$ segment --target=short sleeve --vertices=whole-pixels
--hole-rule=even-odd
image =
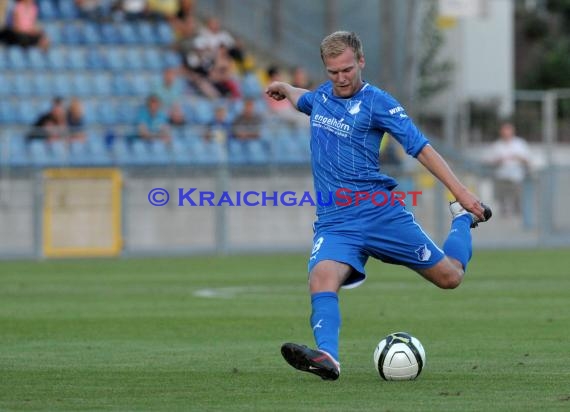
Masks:
[[[373,106],[373,120],[376,127],[391,134],[402,146],[408,155],[416,157],[429,142],[429,141],[423,134],[409,117],[400,103],[394,98],[386,92],[379,92],[375,99],[375,103]]]
[[[308,92],[306,93],[305,93],[298,99],[297,104],[297,109],[302,112],[308,115],[311,115],[313,104],[314,96],[314,92]]]

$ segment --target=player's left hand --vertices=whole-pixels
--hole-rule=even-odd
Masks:
[[[455,199],[463,206],[463,208],[472,213],[479,219],[482,221],[485,221],[484,213],[484,209],[480,201],[473,193],[467,191],[462,194]]]

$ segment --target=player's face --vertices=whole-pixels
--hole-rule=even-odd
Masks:
[[[329,78],[333,84],[333,91],[334,95],[345,98],[350,97],[357,93],[362,86],[361,72],[364,67],[365,62],[363,57],[357,60],[352,49],[347,48],[343,53],[335,57],[325,57],[324,62],[326,71]]]

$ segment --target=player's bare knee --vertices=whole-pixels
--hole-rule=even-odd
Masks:
[[[456,269],[451,269],[442,272],[437,278],[434,283],[440,288],[445,289],[454,289],[458,287],[461,283],[463,278],[463,271]]]

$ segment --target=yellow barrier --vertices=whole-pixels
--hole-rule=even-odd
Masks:
[[[43,175],[44,200],[43,207],[43,249],[45,257],[82,257],[115,256],[120,254],[122,248],[121,213],[121,193],[122,179],[120,169],[46,169]]]

